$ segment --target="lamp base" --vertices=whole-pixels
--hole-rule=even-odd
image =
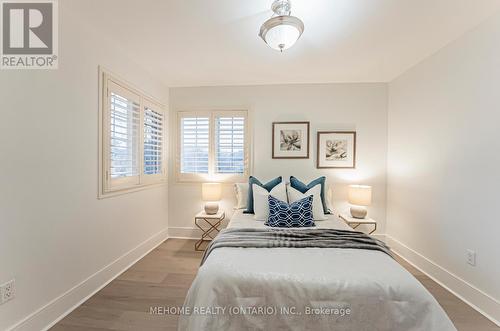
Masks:
[[[367,210],[365,207],[359,206],[351,206],[350,211],[351,216],[354,218],[360,219],[364,219],[367,215]]]
[[[219,204],[216,202],[209,202],[205,204],[204,209],[206,214],[211,215],[217,214],[217,213],[219,209]]]

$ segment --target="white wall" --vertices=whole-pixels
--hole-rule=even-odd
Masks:
[[[416,263],[442,280],[453,290],[498,321],[500,320],[500,267],[498,254],[500,250],[499,194],[500,180],[500,42],[500,14],[496,16],[454,42],[397,79],[390,84],[388,156],[388,217],[387,234],[409,249]],[[477,267],[467,266],[465,258],[467,248],[477,251]],[[420,258],[418,254],[425,256],[428,260]]]
[[[370,214],[381,223],[379,233],[383,233],[385,222],[386,172],[387,84],[339,84],[321,85],[310,84],[308,85],[286,85],[223,87],[176,88],[170,89],[171,132],[175,131],[176,111],[222,109],[248,109],[253,119],[253,175],[265,181],[280,175],[284,176],[287,181],[289,176],[293,175],[305,181],[324,175],[328,177],[328,182],[334,185],[335,208],[342,211],[346,209],[347,185],[353,183],[373,184],[374,203],[369,209]],[[316,134],[317,130],[357,130],[357,166],[356,170],[332,169],[316,170]],[[174,160],[172,156],[170,169],[171,173],[169,205],[169,234],[175,236],[188,236],[197,235],[193,230],[193,217],[202,207],[200,184],[175,183]],[[304,160],[273,160],[271,150],[271,133],[273,121],[311,121],[311,158]],[[223,208],[230,213],[234,204],[233,186],[227,185],[224,190]],[[176,148],[172,143],[171,147],[174,152]]]
[[[169,90],[124,56],[125,52],[103,38],[89,26],[82,25],[65,1],[60,1],[60,69],[51,71],[0,71],[0,187],[0,283],[16,278],[17,298],[0,306],[0,331],[8,328],[34,312],[148,239],[166,229],[168,217],[168,187],[164,186],[98,201],[98,65],[103,65],[167,104]],[[43,325],[34,323],[24,327],[39,330]],[[69,309],[56,303],[48,309]],[[78,288],[86,295],[90,288]]]

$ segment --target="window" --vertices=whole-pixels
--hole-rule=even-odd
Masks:
[[[99,196],[109,195],[113,193],[125,192],[164,182],[166,178],[166,122],[165,113],[162,106],[135,89],[105,72],[101,72],[102,84],[100,132],[101,130],[100,177],[101,186]]]
[[[177,172],[179,181],[234,181],[243,180],[249,173],[249,151],[248,120],[247,111],[202,111],[198,112],[178,112],[179,128],[179,134]]]
[[[216,142],[215,165],[217,173],[232,174],[245,174],[245,117],[216,117],[215,121],[216,131]]]
[[[162,175],[164,170],[164,142],[163,144],[164,136],[164,113],[152,104],[147,103],[144,107],[144,126],[143,124],[144,132],[144,175]]]
[[[181,119],[181,135],[182,143],[181,172],[194,174],[199,173],[204,174],[208,174],[209,162],[209,117],[186,117]]]

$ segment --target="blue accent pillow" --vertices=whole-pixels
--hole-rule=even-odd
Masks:
[[[263,184],[256,178],[250,175],[249,180],[249,185],[247,203],[247,208],[244,212],[244,213],[253,214],[254,212],[253,186],[253,184],[257,184],[265,189],[269,192],[277,185],[281,183],[282,181],[282,177],[280,176],[270,181],[265,184]]]
[[[321,185],[321,195],[322,203],[325,215],[326,214],[330,214],[330,210],[329,210],[326,202],[325,195],[326,177],[324,176],[318,178],[312,181],[308,184],[307,185],[302,182],[292,175],[290,178],[290,185],[294,188],[302,193],[305,193],[310,189],[319,184]]]
[[[269,216],[265,225],[272,227],[281,227],[285,228],[300,227],[314,227],[315,225],[313,218],[312,205],[313,207],[313,196],[311,195],[295,202],[289,204],[269,195],[268,199],[269,203]]]

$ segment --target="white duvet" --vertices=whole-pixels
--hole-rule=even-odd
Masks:
[[[189,291],[184,305],[186,309],[179,321],[179,330],[356,330],[411,330],[440,331],[455,330],[454,326],[437,302],[430,294],[411,274],[385,253],[358,249],[292,248],[220,248],[213,251],[199,271]],[[251,216],[237,213],[230,222],[230,227],[264,227],[263,222],[253,220]],[[317,221],[318,227],[346,229],[347,225],[333,216],[326,221]]]

